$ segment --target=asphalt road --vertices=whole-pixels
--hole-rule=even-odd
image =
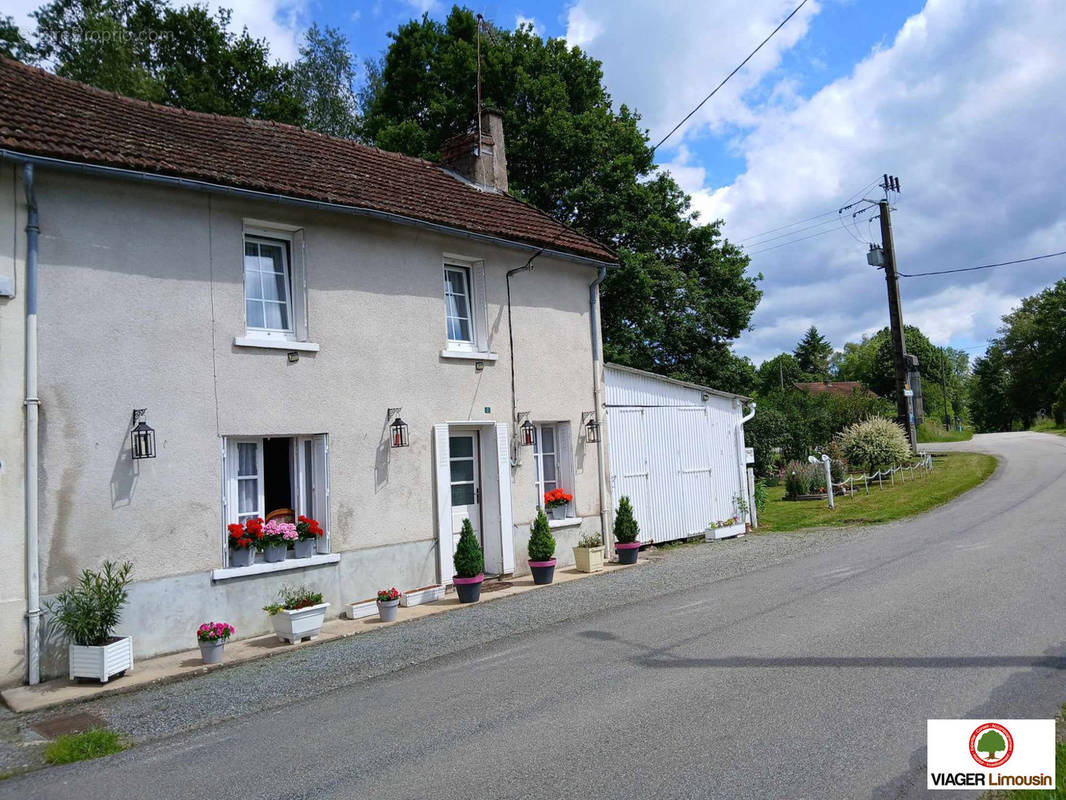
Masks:
[[[910,521],[868,529],[760,569],[630,603],[327,692],[275,709],[135,748],[108,759],[54,769],[0,782],[0,798],[377,798],[809,798],[924,797],[925,726],[927,718],[1053,717],[1066,694],[1066,438],[1035,434],[1000,434],[945,448],[991,451],[1001,458],[1000,469],[985,484],[949,505]]]

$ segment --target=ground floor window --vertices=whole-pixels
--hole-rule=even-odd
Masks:
[[[325,532],[317,544],[317,553],[329,553],[329,519],[328,436],[324,434],[262,437],[226,437],[223,450],[225,482],[223,493],[224,522],[223,533],[228,542],[227,524],[244,522],[257,517],[268,520],[273,518],[283,522],[295,522],[300,515],[317,520]]]
[[[573,480],[572,457],[570,445],[570,423],[537,423],[534,448],[535,481],[537,489],[538,504],[543,505],[545,493],[561,488],[568,494],[573,495]],[[574,501],[564,508],[549,512],[549,516],[574,516]]]

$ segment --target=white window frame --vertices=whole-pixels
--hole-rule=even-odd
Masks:
[[[445,302],[445,332],[448,350],[459,350],[473,352],[477,350],[477,313],[475,301],[475,293],[473,289],[473,271],[470,264],[455,263],[451,260],[447,260],[444,265],[442,277],[444,278],[443,287]],[[465,340],[451,338],[448,329],[448,319],[449,321],[447,298],[449,294],[447,276],[449,272],[462,274],[465,291],[465,297],[468,315],[467,320],[470,339]]]
[[[246,333],[248,337],[271,340],[295,341],[297,337],[295,290],[293,279],[293,234],[285,231],[275,231],[245,228],[242,240],[242,275],[246,276],[247,271],[244,267],[245,249],[248,243],[265,244],[274,246],[282,245],[285,297],[285,307],[288,324],[287,329],[279,329],[251,326],[248,319],[247,305],[249,301],[260,303],[273,302],[248,297],[246,279],[243,283],[244,291],[244,309]]]
[[[562,488],[575,498],[566,506],[565,515],[569,519],[576,517],[576,494],[570,449],[569,422],[542,422],[534,423],[536,434],[533,456],[538,506],[543,506],[546,483],[543,466],[543,433],[545,429],[551,429],[554,449],[550,455],[554,456],[555,469],[554,488]]]
[[[535,470],[535,483],[537,490],[538,505],[542,505],[544,496],[547,492],[546,485],[547,481],[544,474],[543,456],[550,455],[554,458],[555,468],[555,474],[552,481],[554,484],[553,489],[559,487],[559,465],[557,427],[554,423],[536,423],[535,428],[534,460]],[[552,430],[553,448],[552,453],[544,453],[543,446],[545,429]]]
[[[222,526],[223,568],[212,573],[215,580],[243,575],[299,568],[320,563],[337,563],[339,555],[331,553],[329,472],[329,434],[300,435],[296,434],[276,434],[262,437],[234,436],[222,438],[223,481],[222,492]],[[318,541],[317,552],[311,559],[293,559],[269,564],[258,561],[247,567],[229,568],[228,525],[240,522],[238,484],[238,444],[253,443],[257,445],[256,457],[258,506],[256,516],[265,517],[264,481],[265,471],[263,459],[264,440],[268,438],[289,438],[293,444],[290,454],[290,474],[295,514],[312,516],[318,520],[325,533]],[[311,504],[322,508],[308,508],[308,489]],[[311,475],[308,474],[308,455],[311,460]]]

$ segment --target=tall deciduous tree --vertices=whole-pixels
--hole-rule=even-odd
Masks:
[[[830,359],[833,354],[833,345],[819,333],[816,327],[812,325],[806,332],[796,347],[794,355],[801,371],[813,380],[824,380],[829,378]]]
[[[358,102],[354,87],[356,80],[354,55],[350,52],[346,37],[337,29],[330,27],[321,30],[316,23],[304,33],[304,42],[300,49],[300,59],[294,66],[294,85],[296,93],[306,110],[306,126],[321,133],[346,138],[355,138],[359,132]]]
[[[1007,368],[1005,355],[1000,345],[992,345],[984,356],[977,359],[974,366],[969,399],[971,415],[975,427],[978,431],[987,432],[1010,430],[1015,417],[1010,401],[1011,376]]]
[[[731,353],[730,344],[746,327],[761,295],[754,278],[745,275],[748,257],[721,237],[719,223],[699,224],[688,199],[670,175],[658,171],[637,114],[624,105],[614,110],[598,62],[561,39],[541,39],[528,25],[513,31],[492,30],[482,36],[482,81],[484,104],[500,109],[504,116],[509,178],[512,193],[583,232],[613,246],[620,254],[622,268],[612,272],[603,286],[603,327],[606,357],[625,364],[728,389],[750,391],[754,367]],[[452,135],[467,130],[476,117],[477,21],[471,11],[454,7],[443,23],[424,16],[398,28],[381,64],[372,64],[363,98],[364,136],[381,147],[436,160],[440,145]]]

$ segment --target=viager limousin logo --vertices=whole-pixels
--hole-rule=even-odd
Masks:
[[[1055,787],[1055,720],[928,720],[927,736],[928,789],[1051,788]]]

